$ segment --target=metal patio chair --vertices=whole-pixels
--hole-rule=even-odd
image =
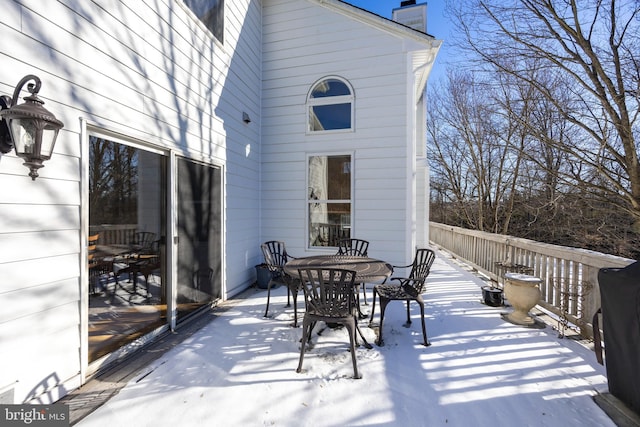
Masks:
[[[270,301],[270,292],[273,284],[280,284],[287,287],[287,303],[286,307],[290,307],[290,296],[293,296],[294,312],[294,321],[293,326],[297,328],[297,297],[300,286],[300,280],[296,277],[292,277],[284,271],[284,265],[291,259],[296,258],[289,255],[286,250],[285,243],[281,241],[267,241],[260,246],[264,257],[265,263],[271,274],[267,287],[267,302],[264,317],[268,317],[268,313]]]
[[[360,256],[364,257],[368,256],[368,250],[369,242],[365,240],[353,238],[349,238],[347,239],[342,239],[338,241],[338,250],[337,254],[339,255]],[[366,283],[362,283],[357,285],[358,287],[362,287],[362,290],[364,302],[365,305],[368,305],[366,294]],[[359,293],[357,293],[358,302],[359,304]]]
[[[356,309],[354,305],[354,281],[356,272],[348,270],[336,269],[310,269],[298,269],[300,281],[304,292],[306,309],[304,314],[299,362],[296,372],[301,373],[307,343],[311,341],[312,332],[317,322],[322,321],[329,324],[341,324],[347,329],[349,336],[349,341],[355,379],[361,378],[357,366],[355,347],[356,347],[358,326]]]
[[[390,301],[406,301],[407,311],[407,321],[404,326],[409,327],[411,323],[410,312],[410,302],[415,301],[420,305],[423,339],[423,345],[428,346],[430,345],[427,338],[426,327],[424,317],[424,302],[421,294],[424,292],[426,278],[430,274],[430,269],[435,259],[435,255],[433,251],[429,249],[417,249],[413,262],[406,266],[394,266],[394,268],[405,268],[412,267],[408,277],[391,277],[389,281],[394,283],[387,283],[375,285],[373,289],[373,300],[372,309],[370,317],[370,326],[374,316],[376,300],[376,295],[380,298],[380,311],[381,309],[378,337],[376,343],[380,346],[384,345],[383,336],[383,324],[386,307]]]
[[[369,243],[368,241],[354,238],[347,239],[342,239],[338,241],[338,255],[364,256],[368,256],[368,249]]]

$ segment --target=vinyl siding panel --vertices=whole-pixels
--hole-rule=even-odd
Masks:
[[[262,204],[263,240],[285,240],[290,251],[302,257],[306,251],[306,154],[331,153],[354,153],[354,235],[371,241],[371,250],[384,244],[397,250],[379,250],[378,255],[388,260],[404,262],[407,194],[407,70],[408,58],[400,39],[363,23],[335,13],[311,2],[266,0],[263,14],[264,78],[262,95],[263,103]],[[335,74],[345,79],[352,85],[355,95],[355,131],[326,134],[306,134],[306,97],[312,85],[320,79]],[[397,240],[397,246],[387,244]]]
[[[259,226],[260,192],[259,176],[260,164],[259,145],[261,117],[260,102],[261,74],[261,23],[261,3],[257,1],[243,0],[241,1],[225,2],[226,13],[225,44],[224,48],[228,55],[228,72],[223,84],[220,101],[214,111],[215,115],[223,119],[227,140],[226,185],[225,199],[226,207],[225,217],[226,296],[230,297],[245,289],[256,280],[254,266],[258,261],[260,238]],[[247,112],[252,121],[246,125],[242,120],[242,112]]]
[[[55,386],[60,383],[71,380],[79,374],[79,353],[80,341],[78,333],[78,316],[77,301],[72,301],[32,313],[26,313],[10,322],[0,323],[0,334],[4,341],[12,344],[0,346],[0,364],[5,367],[2,373],[3,384],[9,384],[18,380],[16,392],[20,391],[24,399],[43,397],[53,400],[62,397],[62,391]],[[78,282],[76,280],[57,284],[59,288],[77,287]],[[42,294],[34,294],[31,303],[42,299]],[[28,367],[28,369],[17,369],[17,367]]]
[[[6,220],[0,226],[0,304],[12,306],[0,316],[0,343],[11,343],[12,353],[0,353],[0,387],[17,382],[15,393],[17,403],[32,397],[33,389],[51,398],[78,385],[83,364],[80,349],[86,337],[78,334],[85,319],[79,308],[88,301],[80,273],[84,270],[81,210],[85,202],[81,190],[83,163],[80,117],[95,127],[116,132],[154,147],[222,167],[224,187],[224,236],[224,261],[225,298],[249,286],[255,278],[254,266],[259,246],[260,95],[261,83],[261,2],[253,0],[226,1],[225,8],[225,43],[220,45],[179,0],[50,0],[44,10],[40,0],[9,1],[0,17],[0,62],[0,94],[10,94],[22,75],[35,74],[43,80],[40,95],[46,107],[64,122],[52,158],[40,171],[40,177],[33,183],[21,161],[12,153],[2,156],[0,163],[0,183],[5,189],[0,196],[0,213]],[[250,115],[253,121],[246,125],[242,120],[243,111]],[[48,390],[35,388],[45,380]]]

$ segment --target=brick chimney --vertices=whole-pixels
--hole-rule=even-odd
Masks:
[[[427,3],[416,4],[416,0],[402,0],[399,8],[392,9],[392,20],[412,28],[427,33]]]

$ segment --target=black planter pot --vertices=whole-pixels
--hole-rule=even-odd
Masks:
[[[256,278],[257,276],[256,284],[259,289],[268,289],[268,284],[271,279],[271,273],[269,269],[266,264],[260,264],[255,266],[256,270]]]
[[[488,286],[484,286],[482,289],[483,300],[485,304],[494,307],[498,307],[503,306],[504,302],[503,297],[503,290],[499,288],[495,288]]]

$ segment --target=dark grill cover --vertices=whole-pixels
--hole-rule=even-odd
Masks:
[[[601,269],[598,275],[601,297],[606,369],[607,373],[609,390],[613,395],[622,401],[637,413],[640,413],[640,262],[635,262],[627,267],[618,269]]]

